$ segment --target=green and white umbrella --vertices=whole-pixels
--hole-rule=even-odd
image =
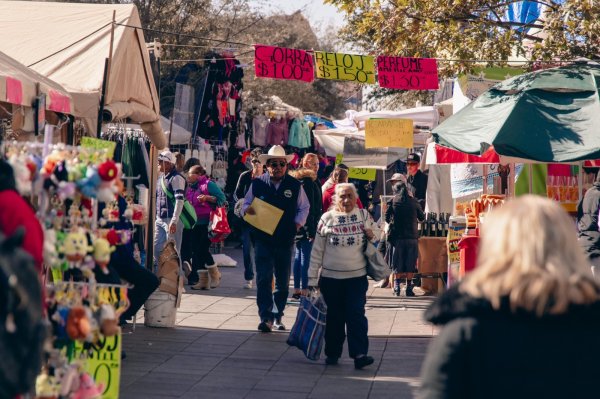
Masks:
[[[540,162],[570,162],[592,159],[600,159],[600,99],[598,93],[600,82],[600,65],[593,63],[576,63],[571,65],[523,74],[498,83],[467,106],[434,129],[432,133],[439,144],[470,154],[482,154],[492,146],[499,155]]]

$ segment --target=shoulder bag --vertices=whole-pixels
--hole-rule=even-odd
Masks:
[[[367,275],[375,281],[379,281],[387,279],[389,275],[389,268],[383,256],[377,249],[373,243],[372,243],[367,239],[363,250],[365,257],[367,261]],[[363,212],[367,212],[364,210],[360,210],[360,212],[363,217],[363,227],[366,228],[365,224],[366,218]]]
[[[184,199],[183,207],[179,218],[183,225],[185,229],[192,229],[195,225],[197,221],[197,217],[196,212],[192,204],[188,201]],[[167,195],[169,201],[174,205],[175,201],[174,195],[167,187],[164,178],[160,178],[162,191]]]

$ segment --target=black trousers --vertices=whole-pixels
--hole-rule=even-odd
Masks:
[[[365,315],[366,295],[368,287],[367,276],[355,278],[345,279],[337,279],[321,277],[320,284],[320,289],[327,306],[325,341],[325,353],[327,357],[339,358],[342,354],[343,346],[347,332],[349,356],[354,359],[359,355],[367,355],[369,346],[368,335],[368,321]]]
[[[133,257],[133,252],[129,246],[121,245],[116,247],[116,251],[112,254],[109,266],[117,272],[120,278],[133,285],[128,291],[128,297],[130,301],[130,306],[121,316],[121,320],[127,320],[134,316],[148,298],[159,286],[159,279],[150,271],[140,265]]]
[[[188,281],[193,282],[198,280],[198,271],[206,269],[206,265],[212,265],[215,263],[211,253],[210,252],[210,241],[208,237],[208,225],[204,224],[199,224],[190,230],[183,230],[191,232],[189,239],[190,253],[192,261],[192,273]]]

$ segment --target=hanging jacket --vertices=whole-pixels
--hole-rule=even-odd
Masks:
[[[305,120],[298,119],[294,119],[291,124],[289,131],[289,136],[288,145],[298,148],[306,148],[310,147],[311,142],[310,137],[310,130]]]
[[[270,122],[267,128],[267,145],[287,145],[288,141],[288,129],[287,122],[283,117],[279,121],[275,120]]]
[[[269,123],[269,121],[265,115],[259,114],[254,117],[252,122],[253,130],[253,140],[254,145],[263,147],[267,145],[267,130]]]

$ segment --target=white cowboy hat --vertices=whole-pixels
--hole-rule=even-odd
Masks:
[[[279,145],[275,145],[270,148],[267,154],[263,154],[259,155],[259,160],[261,163],[266,165],[269,159],[273,159],[275,158],[279,159],[281,158],[285,158],[287,163],[291,162],[295,156],[292,154],[287,156],[283,147]]]

